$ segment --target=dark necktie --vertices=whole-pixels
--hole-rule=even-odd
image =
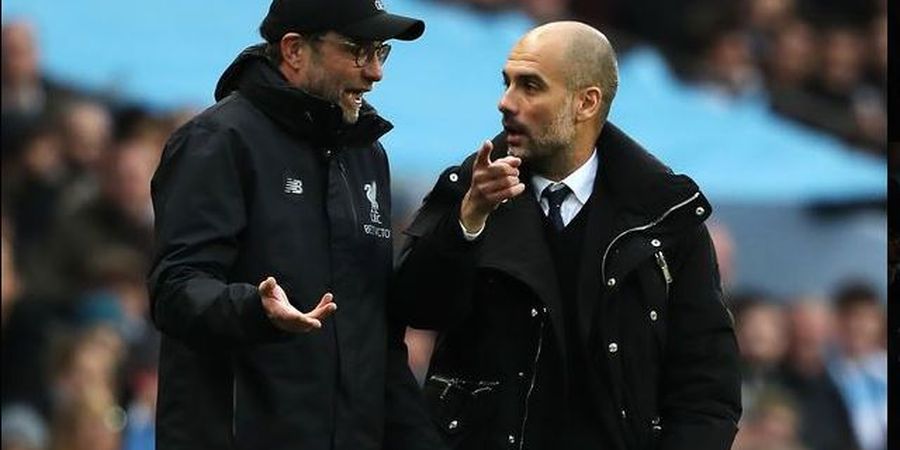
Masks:
[[[541,195],[547,199],[549,205],[548,216],[552,224],[557,231],[560,231],[565,227],[560,212],[561,206],[564,201],[571,192],[570,188],[563,184],[558,188],[554,190],[559,184],[558,183],[549,185],[543,190]]]

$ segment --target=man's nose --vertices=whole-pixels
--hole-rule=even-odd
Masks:
[[[510,90],[508,87],[504,92],[500,99],[498,103],[498,110],[505,116],[510,115],[514,115],[515,111],[515,106],[512,98],[510,94]]]
[[[383,77],[383,64],[377,57],[373,57],[368,63],[363,66],[363,75],[368,81],[375,82],[380,81]]]

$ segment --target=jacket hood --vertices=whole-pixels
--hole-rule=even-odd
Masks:
[[[265,43],[249,47],[241,52],[222,74],[215,89],[215,100],[220,101],[236,92],[245,97],[280,126],[289,132],[305,139],[310,139],[320,145],[369,146],[394,127],[388,121],[380,117],[372,106],[364,101],[361,108],[358,121],[354,124],[348,124],[343,121],[342,111],[338,105],[289,85],[286,79],[265,55]]]

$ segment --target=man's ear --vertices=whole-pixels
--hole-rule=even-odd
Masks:
[[[577,121],[581,121],[590,120],[596,117],[599,113],[603,97],[603,94],[600,88],[596,86],[592,86],[584,89],[578,94],[575,104],[576,108],[575,114]]]
[[[305,40],[302,36],[297,33],[286,33],[281,39],[279,43],[283,62],[294,70],[299,70],[305,63],[307,50],[304,46]]]

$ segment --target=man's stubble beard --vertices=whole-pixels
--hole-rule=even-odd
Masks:
[[[572,108],[572,99],[567,99],[566,103],[542,134],[533,136],[527,144],[527,148],[519,155],[533,172],[540,175],[553,175],[557,173],[562,165],[566,164],[568,155],[574,142],[575,130]]]
[[[342,87],[336,84],[335,78],[322,69],[320,63],[321,57],[318,53],[314,53],[312,61],[313,65],[310,70],[309,81],[304,90],[311,94],[336,105],[341,109],[343,121],[347,124],[354,124],[358,121],[360,109],[356,107],[343,104],[344,97]]]

